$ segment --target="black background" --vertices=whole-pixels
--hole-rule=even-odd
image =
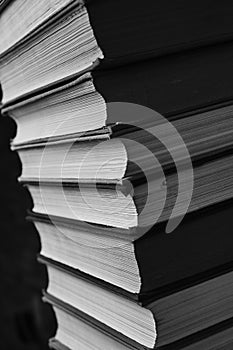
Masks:
[[[26,188],[19,184],[17,179],[21,172],[21,163],[17,154],[10,149],[10,140],[13,139],[16,133],[16,126],[14,121],[7,116],[0,115],[0,156],[1,160],[0,183],[1,204],[0,213],[0,231],[1,235],[0,248],[0,270],[1,276],[0,299],[0,307],[1,311],[0,326],[1,350],[7,350],[18,349],[16,350],[27,349],[33,350],[40,349],[47,349],[48,338],[54,334],[55,328],[54,316],[50,307],[41,301],[41,290],[46,287],[47,281],[46,268],[37,262],[37,255],[40,250],[40,243],[39,236],[32,223],[26,221],[27,210],[33,207],[32,200],[29,193]]]

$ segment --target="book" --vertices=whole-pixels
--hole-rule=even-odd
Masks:
[[[139,119],[143,128],[147,120],[151,120],[151,115],[146,115],[150,112],[143,110],[143,118],[137,111],[137,116],[132,113],[127,113],[115,115],[109,105],[113,102],[123,102],[145,106],[162,115],[171,122],[183,117],[183,123],[186,123],[190,115],[199,114],[216,109],[226,106],[232,105],[232,84],[228,78],[233,72],[233,47],[232,43],[216,46],[170,56],[155,60],[137,63],[110,70],[87,73],[77,78],[72,79],[68,82],[63,81],[60,85],[53,85],[43,91],[39,90],[35,93],[11,104],[3,105],[3,112],[8,113],[17,123],[18,131],[14,144],[22,144],[30,141],[61,136],[99,129],[116,122],[122,122],[126,124]],[[157,119],[152,116],[154,124]],[[210,126],[203,122],[204,127]]]
[[[208,159],[203,161],[198,165],[193,168],[193,184],[191,181],[191,191],[189,186],[190,176],[190,168],[186,166],[178,173],[170,172],[165,177],[161,167],[156,167],[149,173],[145,177],[139,178],[134,182],[134,178],[130,179],[125,178],[121,182],[109,183],[97,183],[95,178],[92,183],[89,181],[83,183],[79,182],[44,182],[39,179],[35,182],[30,182],[26,184],[30,192],[34,202],[34,206],[33,210],[35,213],[52,215],[60,217],[125,229],[133,228],[138,226],[142,228],[151,226],[156,222],[162,222],[167,221],[170,217],[175,218],[181,216],[186,209],[189,212],[230,199],[233,188],[232,163],[233,156],[231,152],[225,156],[219,156],[214,159]],[[177,175],[181,180],[178,184]]]
[[[0,30],[2,34],[2,39],[0,45],[0,55],[16,45],[28,36],[31,32],[39,27],[50,18],[69,5],[73,0],[62,0],[42,1],[35,3],[29,0],[17,1],[11,1],[1,1],[0,6]],[[24,19],[22,22],[22,15]]]
[[[102,1],[97,4],[90,1],[74,1],[70,0],[60,1],[52,1],[49,3],[42,1],[36,5],[28,0],[21,1],[20,5],[15,1],[7,1],[3,0],[0,4],[0,11],[2,24],[0,28],[3,35],[0,53],[4,52],[15,44],[19,44],[30,33],[45,23],[53,16],[57,14],[73,3],[77,4],[85,4],[89,14],[91,24],[94,29],[97,38],[100,44],[104,46],[109,59],[113,59],[117,53],[120,57],[130,53],[135,55],[135,51],[142,51],[141,56],[151,50],[156,55],[197,46],[203,46],[209,44],[228,40],[232,38],[232,24],[230,20],[230,15],[232,10],[232,6],[229,2],[225,1],[221,4],[213,4],[210,11],[207,3],[198,1],[194,3],[190,3],[189,8],[183,0],[179,4],[159,1],[156,3],[150,0],[146,1],[143,6],[137,1],[128,0],[126,4],[121,0],[117,4],[112,1]],[[12,14],[14,20],[15,28],[12,28]],[[20,17],[23,12],[24,16],[24,22]],[[119,30],[123,31],[124,35],[120,35]]]
[[[218,266],[230,264],[232,259],[232,253],[231,249],[233,239],[231,234],[232,228],[231,221],[232,205],[231,201],[200,210],[186,216],[183,220],[182,224],[178,226],[172,234],[165,234],[165,225],[158,224],[140,239],[136,239],[138,234],[130,230],[123,230],[97,225],[92,225],[70,220],[66,220],[56,217],[49,217],[41,215],[30,215],[30,220],[33,220],[41,238],[41,254],[48,258],[61,263],[74,270],[79,275],[85,273],[97,283],[96,279],[109,283],[116,287],[121,288],[121,292],[126,291],[133,297],[141,301],[160,289],[165,291],[167,285],[177,282],[179,287],[181,281],[189,278],[191,282],[195,275],[204,274],[205,277],[218,272]],[[208,270],[214,269],[212,273]]]
[[[164,346],[189,336],[214,325],[232,318],[233,310],[231,306],[233,275],[232,271],[226,273],[216,277],[187,288],[182,289],[178,292],[152,299],[148,304],[141,305],[110,290],[105,289],[65,272],[53,265],[49,264],[48,267],[49,284],[45,295],[47,300],[54,301],[75,310],[78,315],[79,311],[83,317],[93,319],[97,324],[106,326],[108,333],[118,336],[122,334],[135,343],[135,349],[138,343],[146,348],[154,348]]]
[[[27,132],[25,127],[18,129],[18,136],[13,144],[13,149],[17,150],[23,166],[20,181],[25,182],[56,182],[60,181],[67,182],[104,182],[112,183],[133,176],[141,171],[148,172],[156,166],[153,157],[155,157],[164,169],[171,168],[173,162],[182,163],[187,162],[187,158],[191,157],[193,164],[201,159],[222,153],[232,148],[233,140],[233,106],[230,105],[191,115],[186,118],[178,118],[173,120],[168,127],[166,119],[156,121],[156,114],[150,122],[131,121],[132,126],[121,123],[113,124],[101,129],[63,136],[56,136],[43,140],[33,140],[18,144],[21,133]],[[181,139],[178,143],[175,137],[177,132]],[[142,151],[146,148],[148,152]],[[142,116],[146,118],[146,113]]]
[[[90,68],[92,64],[99,58],[103,57],[102,53],[96,42],[92,29],[89,23],[87,11],[78,1],[77,7],[71,9],[65,7],[64,12],[64,17],[58,21],[53,21],[47,30],[42,30],[37,32],[32,42],[26,41],[12,50],[7,51],[6,54],[0,57],[0,79],[3,89],[3,103],[31,91],[36,88],[44,86],[52,82],[74,74]]]
[[[62,307],[63,306],[57,304],[53,306],[55,311],[59,326],[57,332],[56,337],[51,339],[49,344],[52,349],[61,350],[68,350],[77,348],[88,349],[93,346],[97,349],[110,348],[113,350],[131,350],[136,349],[129,343],[117,340],[114,336],[111,336],[106,332],[90,322],[84,320],[75,313]],[[195,350],[204,349],[208,350],[223,349],[231,349],[233,343],[232,334],[233,327],[232,326],[232,319],[231,319],[209,328],[174,344],[158,348],[162,350]],[[137,347],[141,350],[146,349],[143,347]],[[69,334],[74,332],[74,338]],[[79,329],[80,333],[75,332]]]
[[[7,20],[3,31],[9,33],[7,40],[2,49],[0,79],[4,89],[4,103],[38,88],[80,72],[86,69],[92,69],[100,60],[104,60],[108,65],[120,64],[154,57],[163,54],[215,43],[229,41],[232,37],[233,32],[231,18],[233,8],[229,1],[211,6],[211,12],[208,2],[196,1],[189,5],[183,0],[179,4],[166,2],[149,0],[142,6],[141,2],[131,0],[126,2],[102,1],[97,4],[88,1],[84,3],[79,1],[56,2],[52,10],[43,0],[38,6],[38,10],[31,5],[29,1],[23,3],[22,10],[26,7],[24,14],[32,25],[25,25],[19,20],[14,22],[19,23],[15,28],[16,34],[12,33],[9,12],[17,13],[17,5],[8,5],[2,13],[6,12]],[[17,18],[20,18],[20,11]],[[47,14],[42,14],[47,10]]]

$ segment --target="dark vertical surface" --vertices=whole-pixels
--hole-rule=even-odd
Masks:
[[[54,331],[54,321],[51,309],[41,301],[41,291],[47,284],[45,267],[39,264],[36,259],[37,254],[40,250],[40,242],[38,234],[32,224],[27,222],[25,218],[27,213],[27,209],[32,208],[33,204],[30,195],[27,190],[18,183],[17,179],[21,172],[21,164],[16,152],[11,151],[10,146],[10,140],[16,135],[16,126],[13,120],[6,116],[0,115],[0,157],[1,161],[0,180],[0,194],[1,198],[0,217],[0,272],[1,276],[0,301],[0,308],[1,312],[0,323],[0,341],[2,350],[23,349],[28,349],[32,350],[41,349],[47,349],[47,343],[48,337],[52,335]]]

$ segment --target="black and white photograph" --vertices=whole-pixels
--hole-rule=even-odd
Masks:
[[[0,255],[1,286],[0,291],[0,350],[233,350],[233,2],[229,0],[216,1],[150,0],[0,0],[0,185],[1,189],[0,230],[1,234]]]

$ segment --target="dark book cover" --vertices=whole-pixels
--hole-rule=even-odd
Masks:
[[[177,227],[173,233],[169,234],[164,233],[165,223],[155,225],[149,232],[140,238],[133,242],[134,246],[136,259],[139,269],[141,280],[141,289],[138,295],[131,294],[116,287],[113,287],[117,293],[122,293],[130,298],[137,299],[140,303],[145,304],[151,299],[162,296],[181,289],[185,286],[190,286],[198,282],[204,281],[212,276],[216,276],[232,268],[232,248],[233,243],[232,230],[232,201],[230,200],[189,214],[185,217],[182,224]],[[31,220],[41,220],[49,223],[49,218],[43,215],[30,214]],[[86,274],[71,268],[72,273],[77,273],[85,278]],[[101,226],[96,226],[99,232],[101,232]],[[52,221],[56,223],[56,217],[52,217]],[[94,283],[99,280],[93,277]],[[87,277],[92,280],[92,276]],[[78,228],[78,222],[75,223]]]

